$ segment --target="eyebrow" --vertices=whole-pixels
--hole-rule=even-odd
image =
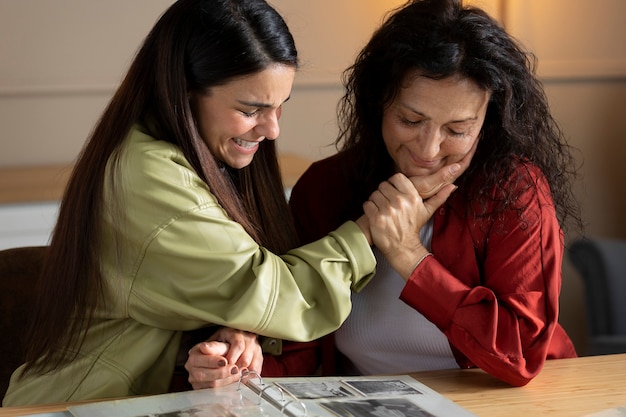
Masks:
[[[242,100],[237,100],[240,104],[251,107],[268,108],[273,108],[272,104],[259,102],[255,102]],[[291,97],[292,96],[288,96],[281,104],[281,105],[287,102]]]
[[[468,122],[475,121],[479,118],[476,116],[472,116],[465,119],[453,120],[446,122],[449,124],[465,123]],[[407,105],[402,105],[403,107],[416,114],[422,117],[429,118],[431,118],[430,117],[421,112],[414,109]]]

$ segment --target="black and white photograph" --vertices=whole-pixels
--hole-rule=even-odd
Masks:
[[[384,396],[421,394],[423,393],[399,379],[355,379],[341,381],[356,390],[362,395],[367,396],[386,395]]]
[[[355,395],[349,391],[342,385],[341,381],[312,381],[310,380],[306,382],[289,382],[277,383],[285,392],[300,400],[311,399],[335,398],[352,397]]]
[[[322,402],[321,405],[337,415],[341,417],[387,417],[391,416],[396,417],[436,417],[435,415],[421,408],[414,403],[404,398],[389,398],[385,399],[372,399]]]

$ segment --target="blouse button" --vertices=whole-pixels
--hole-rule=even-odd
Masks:
[[[439,215],[445,215],[445,208],[441,207],[440,209],[439,207]]]

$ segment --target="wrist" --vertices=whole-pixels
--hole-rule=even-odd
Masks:
[[[369,223],[366,216],[364,215],[363,215],[354,221],[358,225],[362,232],[365,236],[369,244],[372,245],[372,239],[369,227]]]
[[[405,281],[408,281],[411,276],[415,270],[428,256],[432,255],[427,249],[422,246],[419,249],[411,251],[403,256],[397,256],[395,260],[392,264],[396,270]]]
[[[413,273],[426,257],[431,256],[432,256],[432,253],[428,252],[426,252],[420,257],[414,265],[409,276]]]

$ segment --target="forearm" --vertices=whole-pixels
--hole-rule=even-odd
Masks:
[[[483,252],[475,248],[481,245],[471,239],[476,237],[476,233],[445,233],[433,242],[436,255],[427,257],[412,274],[401,295],[402,300],[425,316],[445,333],[451,344],[468,359],[462,365],[475,365],[512,385],[524,385],[539,372],[551,347],[553,333],[558,324],[558,298],[561,279],[560,272],[562,253],[559,230],[555,220],[550,220],[533,228],[518,229],[513,233],[491,236]],[[561,351],[557,355],[569,355],[568,351]],[[453,244],[456,250],[450,250]]]

